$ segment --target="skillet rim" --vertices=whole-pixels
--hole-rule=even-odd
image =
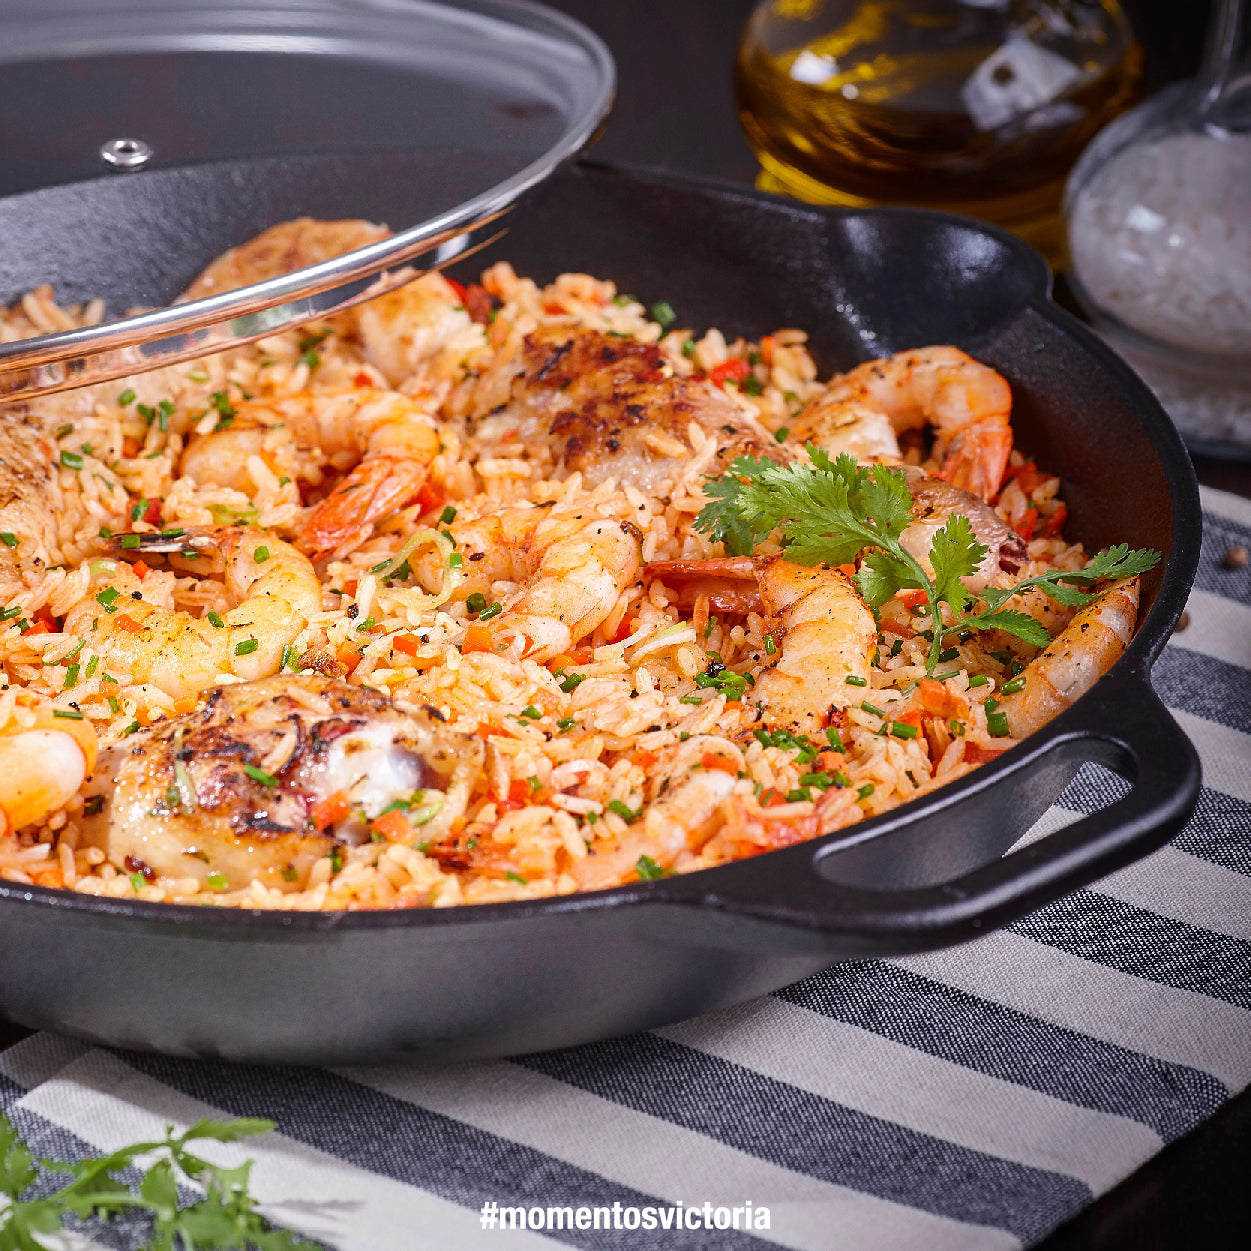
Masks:
[[[1004,325],[1029,310],[1084,349],[1130,404],[1160,463],[1172,507],[1172,547],[1153,606],[1109,674],[1152,697],[1149,667],[1163,647],[1185,607],[1198,566],[1202,528],[1201,500],[1193,465],[1179,433],[1148,386],[1095,332],[1052,300],[1052,273],[1039,253],[1019,238],[992,224],[950,213],[902,206],[843,208],[810,205],[724,180],[580,159],[566,167],[565,174],[618,178],[684,191],[712,193],[717,200],[738,200],[818,220],[907,219],[935,228],[944,225],[982,234],[1005,248],[1026,280],[1024,298],[995,324]],[[309,937],[328,932],[481,925],[548,916],[650,905],[736,912],[798,931],[818,929],[798,916],[766,916],[752,911],[740,892],[720,893],[717,885],[742,872],[743,860],[689,874],[540,899],[434,908],[297,911],[222,908],[107,898],[54,888],[0,881],[0,905],[68,912],[183,931],[204,929],[209,937],[247,936],[273,940],[299,933]],[[928,795],[855,825],[858,842],[867,841],[993,787],[1004,787],[1061,740],[1091,737],[1089,713],[1099,688],[1099,683],[1063,712],[999,758]],[[762,855],[780,869],[785,856],[809,872],[846,831],[838,830]],[[1192,780],[1183,770],[1176,788],[1180,794]]]

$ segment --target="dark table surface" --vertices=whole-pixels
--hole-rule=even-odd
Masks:
[[[582,20],[605,40],[619,64],[619,94],[614,113],[594,153],[598,159],[635,167],[651,167],[745,183],[753,182],[758,168],[734,118],[731,78],[737,36],[755,0],[635,0],[628,4],[610,4],[603,0],[548,0],[553,6]],[[1246,1246],[1251,1238],[1251,1191],[1246,1170],[1251,1160],[1251,1095],[1249,1091],[1231,1102],[1202,1127],[1168,1147],[1109,1194],[1038,1247],[1040,1251],[1209,1251]],[[1209,6],[1205,0],[1124,0],[1143,41],[1148,89],[1195,72]],[[1200,481],[1251,497],[1251,464],[1196,460]],[[0,1020],[0,1050],[29,1032]]]

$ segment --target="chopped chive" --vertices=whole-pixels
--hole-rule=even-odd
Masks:
[[[918,727],[909,723],[898,721],[892,723],[891,734],[897,738],[907,740],[915,739],[918,734]]]
[[[466,607],[469,612],[476,614],[481,613],[483,609],[487,606],[487,601],[485,595],[479,592],[474,592],[469,595],[466,600]]]
[[[741,390],[746,394],[750,396],[759,396],[763,390],[763,385],[758,377],[754,374],[749,374],[741,383]]]
[[[304,363],[311,369],[317,368],[320,364],[320,356],[314,349],[310,348],[300,355],[299,360]]]
[[[71,688],[77,684],[80,674],[80,664],[74,663],[67,667],[63,684],[63,688]]]
[[[0,611],[0,622],[12,620],[21,615],[22,609],[20,605],[17,605]]]
[[[940,652],[937,658],[937,663],[947,663],[957,658],[959,654],[958,647],[951,647]]]
[[[669,870],[665,869],[649,856],[641,855],[635,865],[635,870],[641,880],[646,881],[656,880],[671,875]]]
[[[79,721],[84,720],[84,714],[80,711],[76,709],[65,709],[55,708],[52,715],[56,718]]]
[[[438,520],[440,524],[448,525],[454,520],[457,515],[457,509],[450,505],[446,505],[443,509]]]
[[[697,706],[701,706],[704,701],[698,696],[692,695],[680,696],[679,703]]]
[[[155,407],[143,404],[138,404],[135,410],[146,420],[144,421],[150,426],[156,414]]]
[[[954,737],[963,737],[966,731],[964,723],[957,719],[953,718],[948,721],[948,728]]]
[[[138,521],[145,515],[149,508],[149,501],[142,496],[133,506],[130,511],[130,519],[133,521]]]
[[[17,536],[11,532],[0,532],[0,541],[6,546],[10,548],[16,548],[18,544]]]
[[[510,881],[525,885],[528,884],[528,879],[514,871],[508,870],[505,874],[505,878]]]
[[[993,713],[999,706],[999,701],[992,697],[984,701],[983,706],[987,713]]]
[[[716,627],[718,623],[718,618],[715,614],[709,616],[705,631],[705,639],[709,638]]]
[[[586,680],[586,675],[571,673],[564,676],[559,685],[563,693],[570,693],[579,685]]]
[[[861,786],[857,792],[857,802],[863,801],[873,794],[875,790],[875,785],[871,782]]]
[[[123,733],[128,736],[138,731],[141,727],[140,723],[137,719],[133,721],[124,729]]]
[[[785,800],[789,803],[811,801],[811,791],[805,787],[798,787],[787,792]]]
[[[666,330],[676,321],[677,317],[676,313],[670,304],[665,301],[659,301],[650,307],[651,318]]]
[[[267,546],[261,545],[254,550],[254,561],[259,564],[267,561],[270,557],[270,553]]]
[[[111,528],[103,524],[99,529],[98,536],[103,539],[107,539],[112,537],[112,532]]]
[[[969,679],[969,687],[972,688],[987,685],[988,681],[988,677],[983,674],[974,674]]]
[[[104,804],[104,796],[98,794],[85,798],[83,806],[83,816],[92,816],[96,815],[103,810]]]
[[[63,450],[60,452],[60,463],[64,466],[76,470],[81,470],[84,465],[84,458],[79,454]]]
[[[633,822],[641,814],[632,810],[621,800],[614,799],[607,804],[607,810],[616,814],[628,822]]]
[[[146,883],[144,875],[140,872],[135,872],[129,875],[129,880],[133,891],[137,894]]]
[[[835,750],[844,753],[846,752],[846,747],[837,729],[828,726],[825,730],[825,735],[831,747]]]
[[[463,559],[461,553],[455,552],[448,557],[448,564],[449,568],[457,568],[461,567],[463,563]]]
[[[694,338],[687,338],[681,348],[683,356],[689,359],[693,357],[697,346]]]
[[[1001,694],[1013,694],[1023,689],[1025,685],[1025,677],[1018,676],[1003,685],[1001,689]]]
[[[556,723],[559,730],[563,733],[567,732],[574,727],[577,723],[576,719],[572,717],[563,717],[558,719]]]
[[[822,772],[801,774],[798,779],[799,786],[814,786],[824,790],[828,789],[832,784],[833,779],[829,774]]]
[[[993,737],[1010,737],[1011,733],[1006,714],[1001,712],[992,712],[987,714],[986,719],[988,733]]]
[[[491,619],[499,615],[503,612],[503,606],[497,601],[482,609],[478,616],[480,621]]]
[[[202,370],[193,370],[188,372],[188,378],[193,381],[199,383],[207,382],[209,377],[208,373]]]
[[[298,650],[291,644],[286,644],[283,648],[280,664],[280,669],[291,668],[293,671],[297,669],[298,661]]]
[[[136,392],[131,388],[127,388],[117,397],[117,404],[124,407],[130,405],[136,398]]]
[[[205,882],[205,886],[210,890],[219,892],[228,889],[228,880],[224,874],[217,871],[213,871],[206,875]]]
[[[771,655],[775,654],[777,650],[776,641],[771,633],[765,636],[764,645],[766,654]]]
[[[258,650],[259,646],[259,642],[254,638],[250,638],[237,643],[234,650],[235,655],[240,656],[250,654]]]
[[[258,767],[246,763],[243,767],[244,772],[255,781],[269,788],[273,788],[279,786],[279,779],[273,775]]]
[[[222,617],[215,611],[211,611],[207,613],[207,618],[211,625],[217,628],[224,628],[225,623]]]
[[[841,788],[849,787],[851,783],[849,776],[843,770],[835,770],[832,775],[835,785]]]
[[[521,710],[519,717],[534,720],[541,719],[542,714],[533,704],[529,704]]]
[[[845,678],[845,684],[858,687],[867,687],[869,682],[865,679],[854,675],[852,675]]]
[[[111,712],[115,714],[120,711],[120,703],[117,697],[109,695],[107,699]]]
[[[365,632],[373,629],[376,624],[376,620],[373,616],[369,616],[362,621],[356,628],[357,632]]]
[[[884,712],[880,708],[866,700],[861,702],[860,706],[862,710],[879,717],[884,717]]]
[[[141,536],[138,534],[125,534],[119,537],[119,546],[124,550],[133,550],[138,549],[141,545]]]
[[[784,443],[790,432],[789,427],[784,427],[779,428],[774,434],[775,441],[779,444]]]

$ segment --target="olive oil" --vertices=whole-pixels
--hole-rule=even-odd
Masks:
[[[816,203],[852,206],[887,203],[921,206],[976,216],[1015,231],[1036,246],[1058,267],[1064,252],[1059,210],[1066,174],[1094,133],[1136,99],[1141,55],[1118,0],[768,0],[751,17],[740,45],[736,82],[739,118],[762,167],[758,185]]]

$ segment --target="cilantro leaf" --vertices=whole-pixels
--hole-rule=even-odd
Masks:
[[[954,514],[933,537],[930,556],[930,562],[934,572],[934,582],[938,597],[948,603],[956,614],[962,613],[973,598],[961,579],[975,573],[989,550],[987,546],[977,541],[968,518]]]
[[[977,628],[986,630],[997,629],[1013,635],[1037,647],[1045,647],[1052,641],[1051,636],[1043,626],[1034,618],[1017,610],[1003,609],[997,611],[980,615],[977,619]]]
[[[901,586],[910,585],[909,572],[899,561],[884,551],[870,551],[864,555],[861,566],[854,579],[865,601],[875,612],[898,592]]]

